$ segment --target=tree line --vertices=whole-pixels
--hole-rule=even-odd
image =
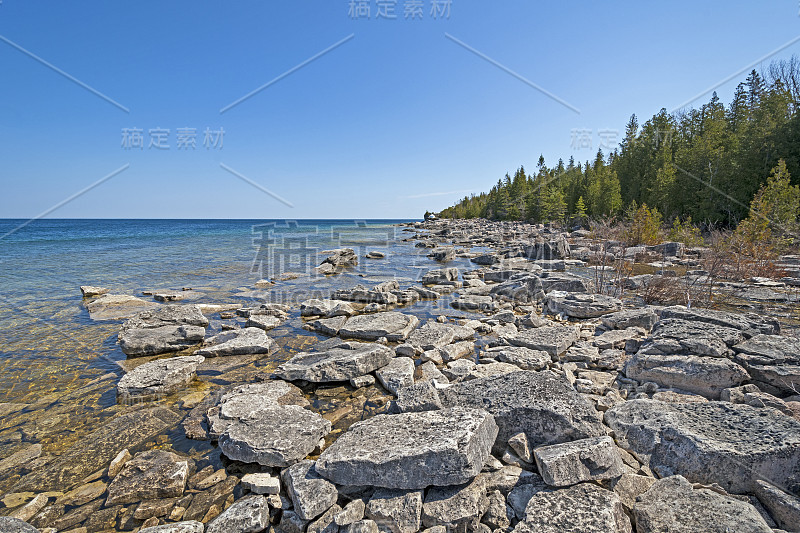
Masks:
[[[781,173],[797,183],[800,171],[800,60],[794,56],[788,60],[775,61],[761,73],[754,70],[737,87],[732,101],[726,106],[714,92],[709,101],[698,109],[692,108],[672,113],[663,108],[641,126],[635,115],[631,116],[619,146],[607,156],[599,149],[593,160],[580,163],[571,158],[566,163],[561,159],[551,168],[540,155],[535,172],[529,173],[522,167],[500,179],[487,193],[473,194],[439,213],[446,218],[478,218],[581,224],[592,218],[618,217],[635,212],[642,205],[650,206],[668,221],[692,220],[707,228],[734,227],[749,214],[751,202],[782,160]]]

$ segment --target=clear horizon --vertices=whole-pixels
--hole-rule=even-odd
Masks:
[[[654,5],[626,2],[564,6],[509,1],[499,5],[461,1],[422,1],[423,11],[409,9],[412,2],[369,2],[369,19],[362,2],[305,0],[289,4],[245,1],[235,7],[184,2],[115,4],[92,1],[78,5],[44,1],[4,0],[0,5],[0,60],[9,80],[0,91],[0,158],[3,162],[0,218],[21,220],[42,215],[63,219],[389,219],[418,220],[426,210],[437,212],[468,194],[483,192],[520,165],[532,172],[541,153],[551,166],[560,158],[592,159],[600,146],[606,154],[617,144],[632,113],[643,123],[660,109],[707,103],[714,89],[726,105],[748,70],[800,53],[800,19],[797,2],[676,2]]]

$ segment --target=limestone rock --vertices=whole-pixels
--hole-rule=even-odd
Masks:
[[[274,477],[267,473],[251,473],[243,476],[240,484],[254,494],[274,494],[276,495],[280,493],[280,482],[278,478]]]
[[[374,341],[384,337],[388,340],[393,342],[405,340],[420,321],[416,316],[390,311],[366,315],[360,315],[349,318],[339,330],[338,334],[343,337],[370,341]]]
[[[573,485],[586,481],[611,479],[624,474],[623,463],[611,437],[605,436],[585,439],[541,447],[534,450],[534,455],[539,472],[546,483],[551,486],[562,487]]]
[[[708,489],[695,490],[687,480],[680,476],[671,476],[657,481],[643,494],[638,498],[634,508],[634,514],[638,533],[653,533],[666,531],[678,533],[692,533],[700,531],[714,533],[722,533],[733,531],[740,533],[771,533],[772,529],[766,523],[753,506],[732,497],[723,495]]]
[[[377,344],[344,343],[340,346],[324,351],[299,353],[287,362],[279,366],[275,373],[278,378],[292,381],[297,380],[303,380],[313,382],[326,382],[347,381],[368,374],[389,364],[395,356],[394,351],[385,346]]]
[[[745,367],[753,379],[767,384],[773,387],[780,393],[795,394],[800,390],[800,340],[792,338],[774,335],[757,335],[733,347],[737,354],[735,360]]]
[[[446,487],[434,487],[428,490],[423,506],[422,515],[422,520],[425,527],[443,526],[451,530],[463,527],[473,522],[477,524],[488,508],[489,502],[486,496],[484,483],[482,478],[477,478],[468,484]]]
[[[605,435],[605,431],[594,408],[561,377],[549,372],[518,371],[488,378],[477,379],[455,384],[438,392],[442,403],[445,407],[461,407],[486,410],[493,415],[500,430],[493,450],[497,453],[502,453],[509,439],[520,431],[524,432],[531,446],[535,447],[578,439]]]
[[[185,387],[195,378],[197,367],[206,359],[201,356],[184,356],[167,359],[163,359],[149,362],[139,366],[124,376],[117,385],[117,398],[123,402],[133,399],[142,399],[155,398],[175,392]]]
[[[387,489],[380,488],[375,491],[366,508],[365,515],[378,524],[379,531],[386,533],[415,533],[420,530],[423,501],[423,491]]]
[[[0,530],[4,533],[39,533],[39,530],[26,522],[19,519],[8,517],[0,517]]]
[[[353,485],[371,485],[388,488],[407,489],[420,489],[431,485],[442,486],[464,483],[477,475],[488,457],[490,449],[497,435],[497,427],[492,416],[482,410],[454,408],[445,410],[393,415],[380,415],[355,424],[322,453],[317,463],[317,471],[335,483]]]
[[[639,309],[628,309],[601,316],[601,320],[602,324],[611,329],[626,329],[632,327],[638,327],[650,332],[658,319],[658,316],[652,308],[647,307]]]
[[[504,337],[502,338],[512,345],[524,347],[534,350],[545,351],[552,357],[556,357],[566,352],[569,347],[578,340],[578,330],[573,326],[548,326],[546,327],[527,329],[515,335]]]
[[[633,453],[662,478],[678,474],[695,483],[717,483],[730,492],[752,492],[756,479],[769,479],[795,492],[800,490],[800,422],[775,410],[755,408],[745,405],[722,402],[690,403],[668,403],[652,400],[631,400],[605,411],[605,423],[614,430],[617,442],[623,448]]]
[[[769,512],[772,517],[779,526],[789,531],[797,531],[800,527],[800,498],[787,493],[779,488],[763,480],[757,480],[754,490],[756,496],[760,502]]]
[[[141,311],[158,306],[155,302],[146,301],[136,297],[128,295],[118,295],[106,293],[92,300],[85,303],[91,319],[96,320],[115,320],[130,317]]]
[[[128,504],[140,501],[181,496],[184,490],[189,469],[187,461],[173,453],[160,450],[151,450],[137,454],[125,464],[120,472],[108,487],[108,497],[105,505]]]
[[[617,495],[594,485],[583,483],[572,487],[551,492],[539,492],[533,495],[527,505],[524,518],[514,529],[514,533],[560,533],[564,532],[597,533],[631,533],[632,529],[630,522]]]
[[[516,346],[501,346],[488,349],[485,353],[489,357],[495,358],[499,361],[516,365],[518,367],[523,370],[541,370],[546,369],[551,362],[551,356],[546,352],[542,350],[535,350],[528,348]]]
[[[411,358],[403,357],[397,357],[390,360],[387,365],[376,371],[377,378],[384,387],[390,392],[396,396],[401,389],[414,384],[414,377],[415,367],[414,362]]]
[[[550,312],[554,314],[563,314],[570,317],[583,319],[599,317],[603,315],[619,311],[622,306],[622,302],[618,299],[606,295],[596,294],[568,293],[553,291],[548,294],[545,304]]]
[[[202,349],[196,351],[194,355],[200,355],[206,357],[212,357],[257,354],[270,354],[278,348],[274,340],[269,337],[264,330],[256,327],[248,327],[242,329],[234,330],[221,333],[206,340]]]
[[[251,533],[259,533],[265,530],[269,525],[269,508],[266,497],[253,495],[241,499],[237,501],[208,524],[205,533],[228,533],[232,532]]]
[[[294,510],[302,520],[313,520],[329,509],[336,503],[338,496],[336,487],[318,474],[313,461],[306,460],[295,464],[284,471],[283,476],[287,491],[293,502]]]
[[[193,521],[180,522],[167,524],[141,529],[139,533],[204,533],[205,526],[201,522]]]

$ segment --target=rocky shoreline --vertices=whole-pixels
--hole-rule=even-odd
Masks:
[[[539,226],[471,220],[416,223],[403,226],[409,252],[424,249],[430,265],[415,283],[393,281],[332,291],[329,298],[308,300],[297,306],[269,302],[255,306],[179,303],[181,292],[153,294],[155,302],[90,286],[81,287],[88,312],[96,319],[123,319],[117,341],[131,364],[116,385],[117,403],[131,407],[56,457],[41,457],[42,446],[34,443],[0,461],[0,472],[18,468],[23,474],[2,498],[0,532],[156,532],[395,533],[469,531],[485,533],[719,531],[753,532],[800,531],[800,339],[786,332],[786,323],[767,314],[655,305],[605,289],[607,284],[647,285],[649,277],[582,276],[578,271],[599,255],[656,255],[659,270],[678,267],[700,279],[698,251],[673,242],[638,250],[597,244],[585,230],[567,234]],[[241,371],[223,385],[190,393],[178,409],[165,399],[191,391],[203,369],[243,369],[242,362],[271,359],[281,363],[264,372]],[[311,342],[300,352],[286,358],[271,332],[293,317],[301,317]],[[751,280],[735,289],[780,294],[800,278],[800,257],[786,256],[784,280]],[[351,249],[333,250],[317,269],[317,275],[335,276],[361,261],[381,261],[382,253],[360,257]],[[167,433],[206,446],[197,455],[147,443]],[[424,303],[446,302],[450,310],[414,313]],[[471,261],[470,270],[447,265],[457,258]],[[335,396],[337,409],[322,411],[319,405]],[[210,317],[222,327],[210,332]]]

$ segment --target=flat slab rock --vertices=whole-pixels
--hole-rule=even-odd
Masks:
[[[524,432],[531,446],[535,447],[591,437],[605,436],[605,431],[596,411],[564,378],[551,372],[518,371],[495,376],[458,383],[437,392],[444,407],[460,407],[486,410],[493,415],[500,429],[494,448],[496,452],[502,453],[509,439],[519,432]]]
[[[39,533],[39,530],[26,522],[15,518],[4,517],[0,517],[0,532],[5,533]]]
[[[141,529],[139,533],[203,533],[205,528],[203,523],[195,521],[185,521],[181,522],[173,523],[150,527]]]
[[[249,327],[241,329],[221,333],[206,340],[204,347],[196,351],[194,355],[200,355],[206,357],[259,354],[269,354],[277,349],[277,343],[267,335],[264,330],[256,327]]]
[[[130,356],[142,356],[155,355],[183,350],[200,343],[205,335],[205,328],[210,324],[197,305],[164,305],[156,308],[140,312],[125,322],[121,327],[118,339],[123,353]]]
[[[175,392],[183,388],[191,382],[196,375],[197,367],[206,359],[201,356],[183,356],[167,359],[152,361],[139,366],[124,376],[117,385],[117,396],[120,401],[126,401],[136,399],[154,398]]]
[[[350,317],[339,329],[338,334],[342,337],[371,341],[375,341],[381,338],[385,338],[390,341],[400,341],[406,339],[419,322],[418,317],[392,311]]]
[[[661,314],[662,319],[674,318],[723,326],[739,330],[747,337],[751,337],[760,333],[773,335],[780,333],[780,324],[776,319],[752,313],[743,314],[705,309],[689,309],[683,306],[673,306],[662,309]]]
[[[565,532],[586,533],[631,533],[632,527],[629,519],[617,494],[590,484],[580,484],[572,487],[551,492],[537,492],[530,499],[526,507],[524,519],[515,526],[514,533],[561,533]]]
[[[124,465],[121,470],[108,487],[107,505],[129,504],[144,500],[150,500],[177,497],[183,494],[189,469],[187,460],[173,453],[161,450],[150,450],[137,454]]]
[[[737,353],[735,360],[747,369],[752,378],[759,381],[770,385],[782,393],[795,394],[800,390],[800,340],[783,336],[759,334],[734,346],[733,350]]]
[[[412,332],[407,341],[418,350],[425,351],[440,348],[455,342],[474,338],[474,331],[470,328],[435,322],[428,322]]]
[[[313,352],[303,352],[296,355],[287,362],[279,366],[275,372],[276,377],[290,381],[301,380],[312,382],[331,382],[346,381],[372,372],[389,364],[395,355],[394,350],[386,346],[378,344],[348,343],[343,343],[339,346],[328,350]]]
[[[124,318],[128,318],[143,310],[149,309],[158,306],[155,302],[143,300],[134,296],[128,295],[102,294],[98,298],[84,303],[92,320],[115,320]]]
[[[546,352],[552,357],[556,357],[562,354],[578,340],[578,332],[575,326],[548,326],[537,328],[528,329],[514,335],[501,336],[503,340],[514,346],[518,346]]]
[[[617,443],[634,454],[660,476],[682,475],[690,481],[707,484],[717,483],[731,493],[753,492],[757,479],[767,479],[787,490],[796,494],[800,492],[800,422],[773,409],[766,409],[724,402],[688,403],[666,403],[654,400],[630,400],[608,410],[605,415],[606,424],[614,430]]]
[[[771,533],[772,529],[767,524],[755,508],[750,504],[708,489],[695,489],[683,476],[671,476],[657,481],[643,494],[638,497],[634,507],[634,514],[638,533],[657,533],[667,531],[671,533],[693,533],[697,532],[722,533],[730,532],[743,533]]]
[[[493,417],[484,410],[454,408],[443,410],[393,415],[380,415],[355,424],[319,456],[316,468],[319,473],[334,483],[349,485],[368,485],[394,489],[420,489],[425,487],[454,485],[467,482],[478,474],[488,458],[498,430]]]
[[[556,314],[564,314],[570,317],[583,319],[599,317],[608,314],[619,311],[622,307],[622,303],[619,299],[604,295],[596,294],[572,293],[554,291],[549,293],[545,301],[545,304],[550,312]]]

